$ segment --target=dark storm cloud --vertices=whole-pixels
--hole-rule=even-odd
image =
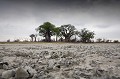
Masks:
[[[29,34],[34,33],[35,33],[35,31],[34,29],[36,28],[44,22],[49,21],[58,26],[65,24],[70,24],[74,25],[78,29],[84,28],[84,27],[95,31],[97,36],[98,37],[103,34],[103,36],[105,36],[104,31],[110,31],[111,33],[117,33],[116,36],[116,37],[120,38],[118,34],[120,32],[113,32],[116,31],[114,28],[120,29],[120,23],[119,25],[120,17],[120,0],[0,0],[0,36],[3,35],[4,37],[9,36],[11,38],[14,36],[29,36]],[[110,38],[114,37],[114,34],[110,36]],[[7,29],[7,34],[6,31],[6,27]],[[1,38],[2,40],[3,38],[3,37]]]
[[[4,0],[0,2],[4,4],[3,5],[9,2],[10,3],[14,5],[15,5],[15,4],[19,6],[18,4],[26,5],[30,5],[35,4],[41,6],[47,7],[51,7],[54,6],[56,8],[60,6],[61,7],[67,8],[67,7],[71,8],[72,7],[75,9],[74,7],[78,8],[76,7],[80,8],[79,7],[85,8],[83,7],[87,8],[85,7],[91,7],[93,5],[107,5],[111,4],[114,5],[115,3],[115,5],[120,3],[120,0]],[[10,4],[6,5],[9,6],[9,5]]]

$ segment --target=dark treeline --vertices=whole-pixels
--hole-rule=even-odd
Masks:
[[[49,22],[45,22],[37,28],[35,29],[39,36],[44,36],[42,37],[46,38],[40,41],[50,42],[54,41],[50,38],[53,36],[57,39],[53,40],[57,42],[59,41],[62,42],[79,42],[77,41],[86,43],[89,42],[93,42],[91,41],[94,37],[95,33],[86,29],[86,28],[81,29],[81,31],[79,31],[75,28],[76,27],[70,24],[64,25],[59,26],[61,27],[57,27],[53,24]],[[31,34],[30,37],[31,37],[31,41],[36,41],[36,35],[35,34]],[[76,40],[79,38],[80,38],[80,40]]]
[[[53,24],[49,22],[45,22],[37,28],[35,29],[39,36],[41,36],[45,38],[39,41],[46,42],[54,42],[52,41],[61,42],[79,42],[88,43],[92,43],[95,41],[93,40],[95,35],[94,31],[86,30],[88,29],[84,28],[78,31],[75,27],[76,26],[74,26],[70,24],[64,25],[59,26],[61,27],[57,27]],[[100,43],[113,43],[111,42],[117,43],[120,41],[116,40],[111,41],[113,40],[111,40],[98,38],[95,42]],[[37,34],[32,34],[30,35],[31,39],[32,42],[36,42]],[[51,38],[53,35],[56,39],[55,40],[51,39]]]
[[[29,37],[31,38],[31,42],[41,42],[39,41],[44,42],[75,42],[90,43],[96,42],[99,43],[112,43],[112,42],[116,43],[120,42],[117,40],[113,40],[113,41],[108,39],[104,39],[100,38],[96,39],[96,41],[93,40],[95,36],[95,35],[94,31],[91,31],[86,28],[80,29],[82,30],[77,30],[74,25],[69,24],[65,25],[61,25],[60,27],[57,27],[53,24],[49,22],[45,22],[41,25],[39,26],[34,30],[36,30],[36,34],[30,34]],[[41,36],[45,38],[40,40],[39,38],[37,41],[37,37],[40,36]],[[12,42],[20,42],[20,41],[21,40],[17,39]],[[28,40],[24,40],[23,42],[29,42]],[[10,40],[11,39],[7,40],[7,42],[11,42]],[[51,38],[53,37],[56,39]]]

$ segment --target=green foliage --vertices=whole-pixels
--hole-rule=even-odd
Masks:
[[[64,39],[67,43],[68,42],[72,41],[70,40],[72,36],[76,36],[75,37],[74,41],[75,43],[78,35],[81,39],[81,42],[90,42],[93,37],[94,39],[94,34],[95,36],[94,32],[91,32],[85,28],[80,31],[80,32],[76,30],[75,26],[71,25],[72,24],[63,25],[60,27],[55,27],[55,25],[54,25],[49,22],[45,22],[37,28],[36,31],[38,31],[40,36],[42,36],[46,38],[44,40],[48,42],[52,41],[51,40],[51,36],[56,36],[56,42],[58,37],[61,38],[59,40],[63,41]]]
[[[54,30],[55,26],[49,22],[45,22],[45,23],[42,24],[44,25],[40,25],[36,30],[37,31],[39,31],[39,35],[45,37],[45,40],[48,42],[52,41],[51,40],[51,36],[55,35],[54,34]]]
[[[54,27],[54,32],[56,36],[60,36],[60,27],[56,27],[55,29]]]
[[[62,36],[61,32],[60,27],[55,27],[54,30],[54,35],[56,36],[56,40],[57,42],[57,37],[61,37]]]
[[[63,25],[60,27],[62,36],[64,37],[66,42],[70,41],[71,36],[75,35],[75,31],[76,29],[73,25],[69,24],[67,25]]]
[[[94,34],[95,36],[94,32],[91,32],[85,28],[81,30],[78,35],[81,39],[81,42],[87,43],[85,42],[91,42],[91,39],[94,38]]]

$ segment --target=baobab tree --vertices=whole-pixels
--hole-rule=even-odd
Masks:
[[[54,34],[54,31],[55,25],[54,25],[49,22],[46,22],[44,23],[37,28],[36,31],[38,31],[40,36],[41,36],[45,37],[45,41],[50,42],[51,40],[51,36],[55,35]]]
[[[62,25],[60,28],[61,33],[63,37],[64,37],[66,42],[69,42],[71,37],[74,35],[75,35],[75,31],[76,29],[73,25],[69,24],[67,25]]]

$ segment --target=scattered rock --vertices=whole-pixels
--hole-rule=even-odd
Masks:
[[[7,67],[9,65],[8,62],[0,62],[0,69],[3,69],[5,64]]]
[[[4,70],[8,70],[8,65],[4,64],[3,63],[3,68]]]
[[[54,65],[55,65],[55,61],[56,60],[52,59],[48,61],[48,69],[53,69]]]
[[[2,74],[5,70],[4,69],[0,69],[0,76],[2,76]]]
[[[51,58],[54,59],[59,58],[59,56],[57,52],[52,52],[51,54]]]
[[[0,51],[0,79],[44,79],[120,79],[120,74],[119,76],[120,70],[119,62],[120,64],[119,56],[120,58],[119,50],[120,52],[120,44],[76,44],[69,45],[67,44],[58,44],[60,45],[54,44],[55,45],[51,44],[50,45],[34,44],[17,45],[19,44],[10,45],[12,44],[4,46],[2,45],[1,44],[0,49],[3,47],[5,48],[1,50]],[[13,73],[11,69],[15,69]],[[107,70],[111,70],[109,68],[113,71],[109,71]],[[7,61],[8,62],[3,62],[3,61]],[[110,72],[111,72],[113,73],[111,74]],[[94,69],[97,68],[99,69]],[[8,64],[9,62],[9,66]]]
[[[29,66],[25,66],[25,70],[28,72],[29,76],[29,78],[33,78],[31,77],[35,76],[33,75],[37,73],[36,70]]]
[[[44,57],[47,59],[51,58],[51,55],[48,55]]]
[[[27,79],[29,76],[28,72],[26,71],[21,67],[20,67],[16,70],[15,79]]]
[[[15,76],[15,71],[13,70],[7,70],[8,71],[4,71],[2,74],[2,78],[7,79],[8,79]]]

